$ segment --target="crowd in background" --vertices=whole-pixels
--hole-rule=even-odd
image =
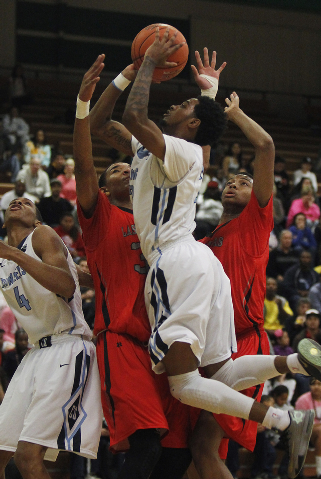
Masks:
[[[276,155],[274,176],[275,180],[273,202],[274,228],[270,236],[270,255],[267,271],[264,309],[265,327],[270,339],[271,354],[286,355],[296,351],[299,340],[306,337],[321,343],[321,234],[320,201],[317,176],[321,170],[321,160],[313,162],[309,157],[303,157],[300,166],[294,173],[289,173],[285,159]],[[88,270],[86,255],[76,212],[76,187],[74,171],[74,161],[57,146],[49,144],[42,128],[32,132],[18,109],[30,101],[19,67],[12,75],[11,107],[0,121],[0,173],[5,173],[15,187],[3,195],[0,202],[0,223],[4,224],[4,212],[14,198],[25,196],[35,202],[42,215],[44,223],[54,228],[69,250],[75,262],[84,270]],[[200,239],[207,235],[218,225],[222,212],[221,194],[227,179],[238,172],[253,173],[252,158],[248,155],[243,154],[241,145],[237,142],[229,144],[220,144],[211,154],[209,174],[204,175],[202,187],[197,203],[195,238]],[[315,443],[317,442],[321,420],[321,383],[310,384],[309,378],[298,374],[282,376],[266,383],[261,402],[283,408],[302,408],[311,401],[317,413]],[[30,347],[27,335],[20,327],[0,292],[0,402],[18,365]],[[283,447],[277,434],[268,432],[259,425],[257,445],[254,454],[256,458],[252,467],[252,476],[259,479],[274,479],[273,466],[276,459],[276,450]],[[102,467],[99,463],[92,465],[91,477],[116,477],[118,462],[107,455],[108,433],[105,425],[102,430],[102,457],[109,457]],[[84,317],[93,330],[95,304],[95,290],[81,288]],[[231,443],[228,459],[230,469],[235,477],[239,468],[237,447]],[[283,479],[287,477],[287,458],[284,454],[278,473]],[[83,464],[73,475],[71,479],[83,479],[88,474]],[[318,476],[321,476],[321,450],[316,450]],[[5,240],[6,232],[3,226],[0,237]],[[118,161],[116,152],[112,161]]]

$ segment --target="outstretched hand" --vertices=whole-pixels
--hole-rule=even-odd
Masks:
[[[239,104],[239,98],[235,91],[230,95],[230,99],[228,98],[225,99],[225,101],[227,105],[224,110],[228,118],[228,119],[232,120],[234,115],[239,111],[240,111]]]
[[[202,60],[199,52],[195,50],[195,59],[196,57],[197,69],[193,64],[191,66],[195,81],[201,89],[207,89],[213,86],[206,79],[201,77],[200,75],[203,74],[210,76],[219,80],[220,74],[225,67],[227,63],[224,61],[217,71],[215,70],[216,62],[216,51],[213,51],[211,62],[209,60],[208,48],[207,50],[206,46],[203,50],[204,54],[204,63]]]
[[[163,35],[162,39],[160,39],[159,27],[157,27],[155,34],[155,40],[151,46],[147,49],[145,53],[145,57],[147,56],[155,62],[157,66],[169,67],[173,67],[178,64],[175,62],[167,62],[168,57],[174,53],[187,42],[175,43],[177,35],[177,31],[169,38],[170,27],[167,28]]]
[[[86,102],[90,101],[94,92],[96,85],[100,81],[100,76],[99,76],[105,65],[103,64],[106,55],[102,54],[97,57],[95,62],[85,74],[83,78],[79,92],[79,96],[80,100]]]
[[[135,80],[137,74],[137,70],[135,70],[134,64],[130,64],[122,71],[122,75],[128,80],[133,81]]]

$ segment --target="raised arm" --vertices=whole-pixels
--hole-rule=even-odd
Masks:
[[[92,134],[98,137],[112,147],[129,156],[133,156],[131,145],[131,134],[124,125],[111,119],[116,102],[125,88],[135,79],[136,75],[133,64],[126,67],[119,76],[115,78],[108,86],[90,112],[90,122]]]
[[[154,71],[156,66],[172,66],[176,63],[167,62],[167,58],[173,53],[181,47],[184,43],[175,44],[176,37],[176,33],[169,39],[169,29],[168,27],[160,41],[159,29],[157,27],[154,42],[147,50],[145,54],[144,60],[138,72],[127,101],[123,116],[123,123],[142,145],[161,160],[164,160],[165,154],[165,143],[162,132],[155,123],[148,118],[148,108],[150,88]]]
[[[75,290],[75,283],[67,262],[66,255],[66,248],[62,241],[53,229],[47,226],[38,226],[33,234],[32,243],[35,252],[42,261],[41,262],[36,259],[31,257],[22,251],[16,248],[0,242],[0,257],[13,261],[34,278],[37,282],[50,291],[63,297],[71,298]]]
[[[259,125],[242,111],[239,106],[239,96],[234,92],[230,95],[230,99],[226,98],[227,107],[225,107],[225,112],[229,120],[236,124],[243,132],[254,148],[255,152],[253,190],[260,206],[264,207],[267,205],[272,194],[274,181],[274,170],[275,150],[273,141],[270,135]]]

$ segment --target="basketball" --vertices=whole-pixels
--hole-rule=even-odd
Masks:
[[[139,69],[143,61],[145,53],[148,48],[155,40],[155,36],[156,28],[159,27],[160,39],[161,39],[167,28],[170,27],[169,38],[178,30],[168,24],[156,23],[148,26],[141,30],[136,36],[132,44],[131,51],[131,56],[136,70]],[[153,76],[153,81],[158,82],[166,81],[178,75],[182,71],[186,64],[188,59],[189,49],[187,43],[184,45],[170,56],[167,61],[177,63],[177,65],[172,67],[156,67]],[[176,39],[176,43],[186,42],[185,37],[178,31]]]

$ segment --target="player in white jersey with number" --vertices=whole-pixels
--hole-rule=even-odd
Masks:
[[[28,334],[29,340],[34,346],[26,355],[13,376],[0,409],[0,478],[3,479],[5,466],[13,455],[23,478],[45,479],[50,477],[44,466],[43,459],[55,460],[60,450],[71,451],[92,459],[96,457],[100,437],[101,421],[100,385],[94,345],[91,340],[92,335],[83,316],[76,266],[62,241],[50,227],[41,225],[35,205],[28,198],[18,198],[11,202],[5,214],[5,223],[8,234],[8,246],[0,241],[0,281],[5,298],[19,322]]]
[[[121,74],[107,87],[90,114],[92,132],[110,145],[133,157],[131,180],[135,223],[143,253],[151,267],[146,282],[146,303],[152,331],[149,347],[154,370],[158,373],[166,370],[172,395],[186,404],[212,412],[229,414],[262,423],[265,427],[288,431],[291,454],[288,477],[295,477],[303,465],[313,424],[313,412],[303,412],[298,415],[263,405],[237,392],[290,370],[308,375],[312,372],[321,377],[321,348],[308,340],[302,346],[299,353],[287,357],[273,356],[244,356],[233,361],[230,357],[235,345],[232,301],[229,281],[217,259],[191,236],[194,228],[195,202],[203,173],[203,152],[201,146],[216,143],[224,129],[225,117],[223,110],[213,99],[216,93],[219,75],[224,65],[215,72],[215,54],[210,65],[207,49],[204,49],[204,66],[197,52],[198,71],[194,66],[194,76],[204,95],[173,106],[163,117],[162,131],[148,117],[149,92],[155,67],[166,67],[168,57],[183,44],[175,45],[175,34],[170,39],[168,29],[161,39],[156,29],[156,39],[147,51],[128,98],[123,116],[123,124],[113,121],[111,117],[116,100],[130,81]],[[89,71],[87,81],[97,83],[103,65],[104,55],[100,55]],[[84,117],[89,114],[89,103],[79,98],[77,110],[82,106]],[[226,112],[239,100],[234,92],[227,102]],[[208,378],[199,376],[198,369],[201,364]],[[254,127],[249,119],[249,128]]]

